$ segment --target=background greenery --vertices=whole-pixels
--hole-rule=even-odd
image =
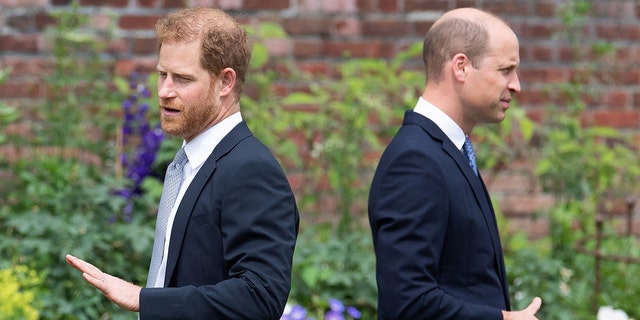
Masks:
[[[0,319],[132,319],[132,315],[117,309],[64,263],[64,255],[69,252],[86,259],[113,274],[136,283],[144,283],[152,246],[154,217],[162,183],[163,170],[181,141],[165,139],[136,196],[124,197],[121,192],[134,185],[122,168],[121,152],[140,146],[142,138],[127,140],[136,145],[120,145],[124,102],[138,91],[110,73],[113,62],[102,45],[111,34],[93,32],[79,12],[59,12],[57,26],[48,33],[56,57],[52,74],[44,78],[50,94],[39,107],[32,137],[0,137],[0,142],[40,151],[11,163],[0,158],[0,166],[7,177],[0,189],[3,204],[0,210],[0,297],[9,296],[21,299],[0,299]],[[264,42],[287,36],[280,26],[268,23],[249,29],[256,42],[248,87],[241,102],[244,116],[254,133],[270,147],[287,170],[287,174],[300,182],[296,192],[303,219],[294,259],[293,282],[290,300],[303,306],[318,318],[329,308],[330,297],[362,310],[362,319],[375,319],[376,296],[375,263],[367,221],[366,197],[377,154],[397,129],[404,111],[413,106],[424,85],[423,71],[408,68],[419,57],[421,44],[415,44],[391,61],[348,58],[335,66],[335,78],[301,73],[289,59],[270,57]],[[533,123],[522,108],[511,108],[506,120],[498,125],[478,127],[475,133],[481,170],[493,173],[508,169],[511,162],[526,159],[536,165],[534,173],[543,189],[555,197],[554,206],[537,215],[549,221],[550,235],[534,242],[519,232],[510,232],[497,204],[514,307],[523,308],[536,294],[545,300],[539,319],[587,319],[595,317],[593,306],[610,305],[640,319],[638,308],[640,273],[638,265],[604,262],[601,267],[602,287],[599,296],[594,296],[594,258],[577,252],[575,242],[593,234],[596,215],[611,208],[613,200],[637,194],[639,174],[636,149],[624,133],[588,125],[581,118],[587,96],[596,94],[602,82],[593,72],[608,63],[612,45],[588,39],[582,33],[591,8],[586,1],[569,1],[558,15],[566,29],[557,36],[571,44],[576,52],[574,67],[582,76],[549,87],[550,93],[563,97],[562,103],[550,105],[543,122]],[[602,248],[607,252],[639,257],[637,240],[616,236],[615,225],[608,223],[604,231],[609,235]],[[0,122],[2,126],[18,119],[16,109],[0,105]],[[273,92],[275,85],[296,84],[291,91],[281,96]],[[127,205],[134,205],[130,219],[123,218]],[[155,111],[154,96],[143,102]],[[146,84],[153,89],[155,79],[151,76]],[[0,82],[9,71],[0,71]],[[152,126],[156,120],[144,118]]]

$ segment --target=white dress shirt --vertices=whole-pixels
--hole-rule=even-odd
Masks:
[[[165,278],[167,262],[168,250],[171,238],[170,237],[175,216],[180,203],[188,187],[201,167],[221,140],[237,125],[243,120],[240,111],[221,121],[200,134],[187,144],[183,143],[188,161],[183,170],[183,180],[175,202],[169,216],[166,231],[163,256],[154,287],[163,287]]]
[[[427,101],[422,97],[420,97],[414,110],[415,112],[420,114],[433,121],[445,134],[454,144],[461,151],[466,137],[462,129],[446,114],[436,106]]]

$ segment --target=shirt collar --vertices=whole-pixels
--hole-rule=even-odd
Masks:
[[[200,167],[206,160],[223,138],[238,124],[243,121],[240,111],[224,119],[210,128],[201,133],[188,143],[182,142],[189,161],[188,163],[191,167],[193,169]]]
[[[462,129],[445,113],[440,109],[426,100],[422,97],[420,97],[414,109],[415,112],[420,114],[433,121],[445,134],[454,144],[459,150],[461,150],[466,137]]]

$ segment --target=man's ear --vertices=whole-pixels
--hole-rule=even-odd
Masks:
[[[236,82],[236,75],[235,71],[231,68],[227,67],[221,71],[218,78],[220,79],[220,96],[226,96],[233,93]]]
[[[466,55],[462,53],[457,53],[459,54],[454,55],[451,61],[451,65],[453,76],[457,81],[462,82],[465,80],[467,73],[471,67],[470,61]]]

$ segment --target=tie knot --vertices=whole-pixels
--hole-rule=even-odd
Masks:
[[[188,160],[187,157],[184,146],[177,152],[172,162],[172,165],[179,167],[177,168],[182,168]]]

